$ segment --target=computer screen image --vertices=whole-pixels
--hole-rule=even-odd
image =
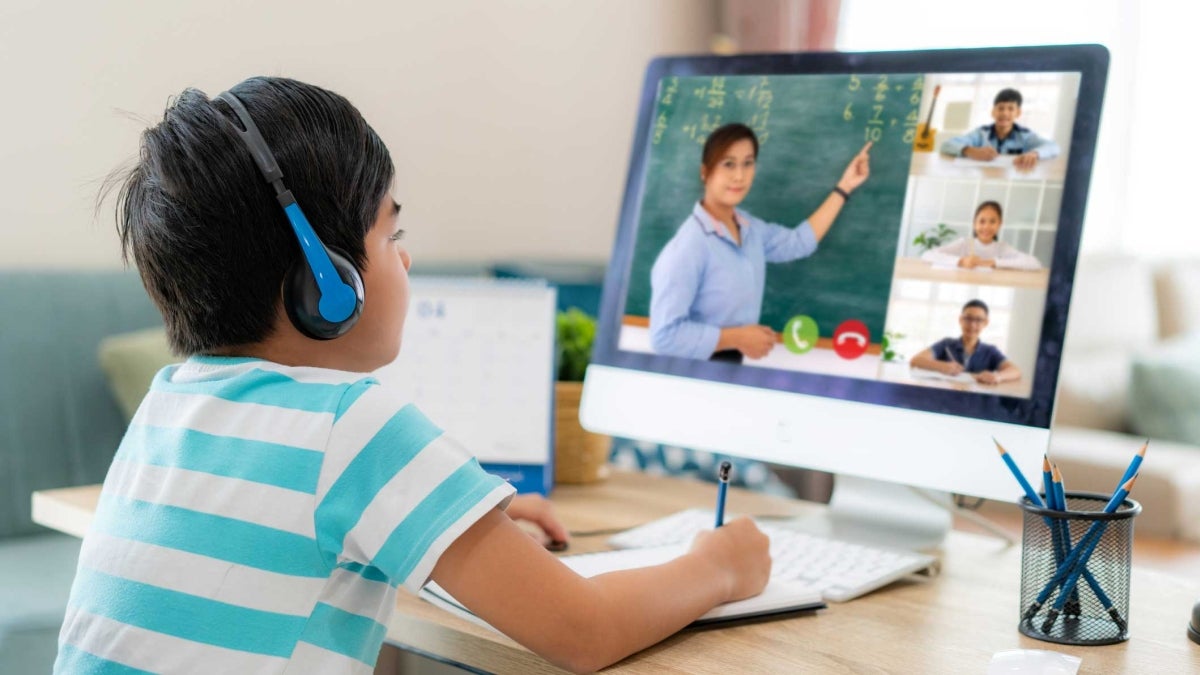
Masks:
[[[1013,452],[1029,468],[1046,448],[1107,62],[1107,53],[1095,45],[917,52],[681,57],[656,60],[648,69],[618,235],[606,281],[594,365],[585,394],[583,422],[602,430],[764,459],[986,496],[1013,497],[1012,484],[975,475],[998,468],[993,449],[985,464],[968,458],[998,433],[1033,450]]]

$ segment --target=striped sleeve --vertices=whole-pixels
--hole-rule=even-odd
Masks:
[[[436,562],[449,545],[493,507],[505,507],[515,490],[499,477],[485,473],[471,453],[440,430],[412,405],[405,405],[392,389],[373,382],[353,384],[344,398],[346,407],[339,410],[328,442],[317,484],[315,525],[319,547],[339,560],[374,567],[395,586],[402,584],[414,593],[427,582]]]

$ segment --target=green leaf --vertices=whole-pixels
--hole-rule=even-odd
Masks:
[[[559,312],[556,317],[558,358],[557,379],[561,381],[582,381],[591,356],[596,330],[596,319],[577,308],[573,307],[564,312]]]

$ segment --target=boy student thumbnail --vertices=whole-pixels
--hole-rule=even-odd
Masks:
[[[118,231],[163,317],[173,349],[188,360],[159,372],[117,451],[84,545],[61,633],[56,672],[371,673],[400,587],[414,593],[431,578],[495,627],[554,663],[579,672],[599,669],[674,633],[717,604],[754,595],[764,587],[771,567],[766,538],[745,518],[697,537],[688,553],[663,565],[585,579],[572,572],[511,520],[532,519],[553,539],[566,539],[565,529],[543,499],[520,497],[412,406],[366,374],[395,359],[406,312],[410,258],[399,242],[398,207],[389,194],[395,170],[387,148],[350,102],[327,90],[285,78],[251,78],[216,99],[188,88],[169,105],[161,123],[143,132],[138,163],[124,179],[118,202]],[[283,210],[292,194],[318,237],[348,260],[340,277],[353,281],[350,263],[362,273],[361,313],[346,332],[343,313],[310,304],[354,291],[327,277],[319,293],[310,268],[322,269],[321,255],[307,262]],[[283,172],[266,180],[239,133],[255,124]]]
[[[914,356],[911,361],[912,367],[932,370],[953,376],[967,371],[979,384],[991,385],[1021,379],[1020,369],[997,348],[981,341],[979,336],[988,323],[989,308],[982,300],[972,299],[963,306],[959,319],[962,334],[961,338],[944,338]]]
[[[1021,113],[1022,97],[1018,90],[1006,87],[995,95],[992,111],[993,124],[981,126],[964,135],[953,138],[943,143],[940,152],[952,156],[960,156],[982,161],[991,161],[999,155],[1016,155],[1013,163],[1016,168],[1027,170],[1034,168],[1039,160],[1054,158],[1060,153],[1059,147],[1053,140],[1040,137],[1033,131],[1016,123]]]
[[[978,206],[974,215],[972,236],[960,238],[922,254],[921,259],[935,265],[973,269],[984,269],[991,268],[1021,270],[1039,270],[1042,264],[1036,257],[1022,252],[997,238],[1003,221],[1003,213],[1000,203],[993,201],[985,201]]]

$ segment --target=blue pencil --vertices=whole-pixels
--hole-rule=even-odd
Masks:
[[[722,461],[718,470],[718,490],[715,520],[715,527],[720,528],[723,524],[726,496],[732,465],[729,461]]]
[[[1087,568],[1085,563],[1083,567],[1083,578],[1123,634],[1126,630],[1127,624],[1093,575]],[[1052,466],[1053,478],[1053,486],[1055,490],[1056,500],[1062,510],[1066,510],[1065,503],[1065,485],[1057,466]],[[1070,548],[1069,524],[1063,521],[1062,525],[1065,536],[1065,551],[1069,555]],[[1078,598],[1077,593],[1073,593],[1072,601],[1078,605]],[[1078,616],[1079,610],[1077,605],[1074,616]]]
[[[1138,473],[1139,470],[1148,448],[1149,438],[1135,455],[1127,469],[1118,483],[1118,486],[1122,485],[1131,478]]]
[[[1056,571],[1055,575],[1045,586],[1024,614],[1023,619],[1028,620],[1034,616],[1059,584],[1064,583],[1075,571],[1076,564],[1083,558],[1083,564],[1087,565],[1085,555],[1090,555],[1089,549],[1094,549],[1093,538],[1097,543],[1105,525],[1103,521],[1095,521],[1089,528],[1079,542]],[[1103,513],[1114,513],[1127,496],[1136,479],[1136,475],[1119,488],[1104,508]],[[1043,632],[1048,631],[1061,610],[1061,605],[1057,610],[1052,608],[1043,627]],[[1065,595],[1070,589],[1064,588],[1064,596],[1059,598],[1065,604]]]
[[[1070,552],[1070,535],[1068,526],[1062,519],[1048,517],[1044,519],[1051,533],[1056,569]],[[1044,455],[1042,475],[1047,506],[1050,510],[1065,511],[1065,500],[1060,500],[1059,495],[1055,488],[1052,472],[1052,466],[1047,456]],[[1076,601],[1068,610],[1068,614],[1079,606],[1076,597]]]
[[[1031,504],[1039,508],[1043,508],[1046,506],[1017,467],[1014,461],[996,439],[992,438],[999,452],[1001,457],[1024,491]]]

